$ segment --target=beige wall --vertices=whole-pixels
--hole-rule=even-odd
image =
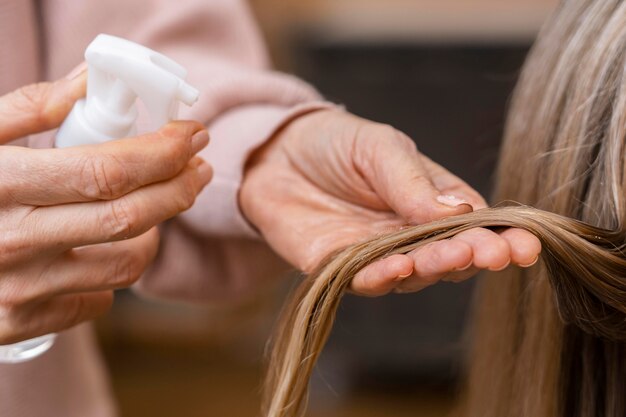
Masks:
[[[318,25],[331,26],[338,31],[374,31],[378,33],[398,34],[414,32],[444,34],[448,32],[457,33],[465,31],[479,32],[490,31],[504,35],[514,33],[528,33],[536,30],[546,16],[557,4],[557,0],[250,0],[265,27],[276,29],[303,24],[314,26]]]
[[[333,38],[356,41],[411,41],[422,40],[439,41],[470,40],[496,42],[532,38],[548,14],[554,9],[559,0],[250,0],[269,42],[274,55],[282,61],[285,57],[284,48],[288,45],[291,33],[299,28],[318,29],[319,33]]]

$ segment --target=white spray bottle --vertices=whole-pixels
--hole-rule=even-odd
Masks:
[[[61,148],[85,144],[95,144],[130,136],[136,133],[136,121],[138,113],[136,99],[140,99],[150,115],[151,129],[155,130],[177,117],[179,100],[189,106],[197,101],[199,94],[197,90],[184,81],[187,74],[186,69],[167,57],[141,45],[111,35],[99,34],[86,49],[85,56],[88,67],[87,98],[78,101],[58,131],[56,138],[56,147]],[[0,346],[0,362],[13,363],[27,361],[44,353],[53,345],[56,334],[49,334],[14,344]]]

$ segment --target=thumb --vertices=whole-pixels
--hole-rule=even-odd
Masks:
[[[386,134],[389,138],[377,138],[377,146],[371,146],[368,159],[371,168],[360,170],[366,174],[367,179],[377,193],[394,211],[408,222],[421,224],[445,217],[466,213],[473,210],[472,205],[463,199],[448,193],[442,193],[433,182],[424,160],[412,140],[402,133],[394,129],[386,128]]]
[[[86,70],[82,64],[72,71],[66,78],[51,82],[46,82],[28,85],[0,97],[0,145],[27,135],[48,130],[59,126],[70,111],[76,101],[85,95],[86,89]]]

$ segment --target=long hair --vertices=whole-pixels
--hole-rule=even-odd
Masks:
[[[570,0],[562,2],[555,14],[545,25],[528,59],[513,97],[497,174],[495,201],[511,199],[607,229],[619,231],[624,230],[624,170],[626,122],[626,3],[620,0]],[[626,345],[622,337],[599,337],[583,327],[561,319],[557,313],[576,298],[561,298],[548,270],[538,268],[529,270],[513,269],[487,277],[480,284],[473,333],[473,341],[465,400],[461,410],[468,417],[532,416],[613,417],[626,416]],[[603,264],[604,257],[587,257],[577,249],[571,256],[590,263]],[[587,305],[581,304],[575,314],[582,316]],[[624,275],[616,274],[612,278],[625,280]],[[619,298],[624,293],[616,292],[612,295]],[[607,278],[598,275],[599,282]]]
[[[272,350],[265,388],[264,414],[269,417],[296,416],[304,410],[309,376],[329,334],[342,295],[356,273],[366,265],[391,254],[406,253],[428,243],[449,238],[472,227],[518,227],[535,234],[542,243],[541,263],[529,269],[513,268],[484,277],[479,286],[472,332],[473,339],[466,387],[458,414],[468,417],[619,417],[626,415],[626,235],[624,231],[624,143],[626,132],[626,6],[621,0],[572,0],[564,2],[545,26],[526,63],[512,101],[499,166],[495,200],[518,201],[525,205],[492,208],[405,229],[352,246],[330,258],[303,282],[283,312]]]

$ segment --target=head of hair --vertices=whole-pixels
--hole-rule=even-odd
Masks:
[[[597,417],[626,416],[626,266],[624,220],[626,109],[626,3],[619,0],[566,0],[545,24],[522,72],[512,100],[498,170],[494,201],[516,201],[525,205],[500,206],[405,229],[352,246],[331,257],[302,283],[284,310],[272,349],[265,388],[265,414],[269,417],[296,416],[304,410],[309,376],[330,332],[338,305],[353,276],[365,266],[390,254],[406,253],[435,240],[447,239],[472,227],[498,228],[515,226],[532,232],[542,243],[541,263],[529,269],[512,268],[482,277],[476,298],[467,381],[458,414],[468,417]]]

